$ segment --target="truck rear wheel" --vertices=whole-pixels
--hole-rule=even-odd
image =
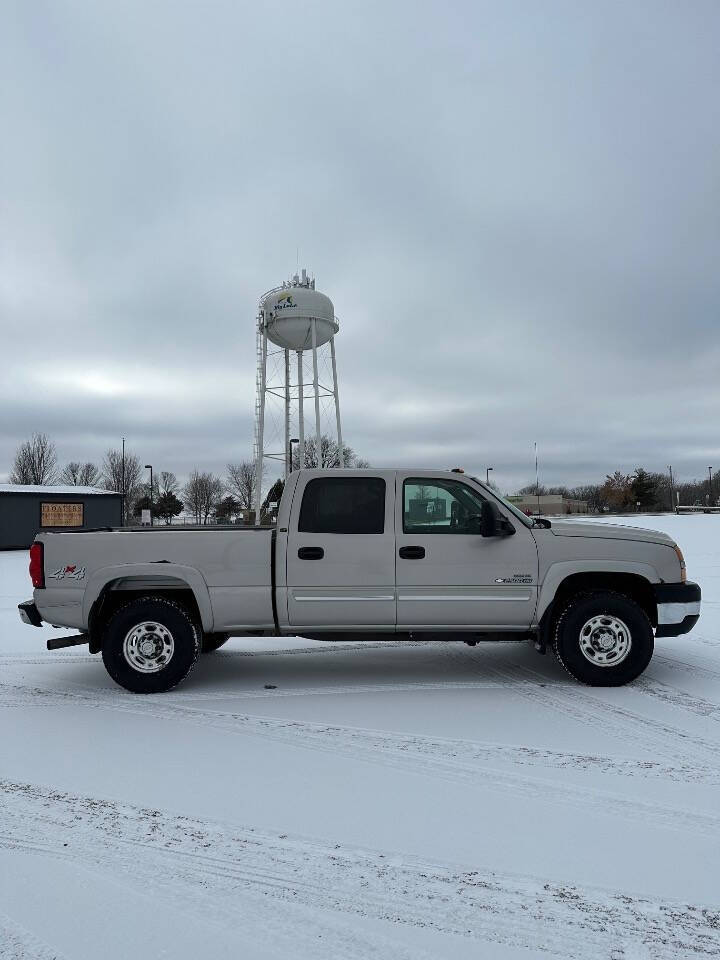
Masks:
[[[591,686],[619,686],[631,682],[645,670],[651,659],[654,648],[653,630],[645,610],[631,598],[613,591],[604,590],[580,594],[567,601],[556,622],[553,644],[556,655],[566,671],[578,681]]]
[[[204,654],[214,652],[226,643],[229,639],[229,634],[225,633],[203,633],[201,652]]]
[[[106,669],[116,683],[133,693],[154,693],[166,691],[174,687],[185,678],[198,658],[201,642],[201,632],[186,609],[173,601],[160,597],[147,596],[133,600],[118,610],[108,622],[103,635],[102,654]]]

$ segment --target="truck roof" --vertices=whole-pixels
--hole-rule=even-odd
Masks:
[[[314,474],[325,477],[328,473],[337,474],[347,473],[356,474],[375,474],[379,472],[401,472],[407,474],[426,476],[436,476],[441,473],[450,476],[469,476],[473,479],[478,479],[461,468],[435,468],[404,466],[392,466],[379,465],[372,467],[362,468],[350,467],[341,469],[337,468],[303,468],[293,473]]]

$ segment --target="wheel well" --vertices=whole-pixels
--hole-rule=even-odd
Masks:
[[[592,590],[606,589],[624,594],[639,604],[646,613],[653,627],[657,626],[657,606],[652,585],[645,577],[629,573],[586,572],[569,575],[559,584],[552,602],[541,619],[541,630],[546,637],[551,636],[555,620],[561,609],[564,601],[575,594]]]
[[[171,600],[183,606],[202,630],[201,616],[194,593],[183,581],[176,581],[177,585],[164,581],[155,585],[143,577],[143,584],[136,587],[127,579],[110,581],[103,589],[91,608],[89,619],[90,653],[99,653],[102,646],[102,635],[106,625],[117,610],[132,600],[148,596],[156,596]]]

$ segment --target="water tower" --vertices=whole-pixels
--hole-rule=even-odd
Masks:
[[[342,439],[334,338],[339,328],[332,301],[315,288],[315,282],[304,269],[289,281],[267,292],[260,298],[257,321],[257,386],[255,444],[256,479],[255,500],[256,519],[260,517],[261,493],[264,460],[281,461],[285,479],[292,468],[291,439],[297,439],[300,466],[306,466],[305,423],[305,401],[312,401],[314,417],[315,451],[320,452],[323,423],[333,414],[332,432],[336,434],[340,468],[345,466]],[[312,375],[307,377],[305,367],[310,358],[312,362]],[[325,382],[332,378],[332,388]],[[318,466],[323,466],[318,452]]]

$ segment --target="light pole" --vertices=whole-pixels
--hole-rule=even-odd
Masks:
[[[126,514],[125,483],[125,438],[122,436],[122,450],[121,473],[121,483],[122,505],[122,526],[125,526]]]
[[[291,438],[289,441],[289,464],[288,473],[292,472],[293,468],[293,444],[299,444],[299,438]]]
[[[668,467],[670,478],[670,489],[671,509],[671,513],[674,508],[674,485],[672,467],[670,464]]]
[[[712,467],[708,466],[709,476],[709,505],[712,506],[712,497],[713,493],[712,486]]]
[[[150,525],[153,526],[153,468],[151,464],[146,464],[144,468],[149,469],[150,473],[150,494],[149,498],[150,502]]]
[[[493,471],[494,467],[487,467],[486,470],[486,485],[489,485],[489,472]]]

